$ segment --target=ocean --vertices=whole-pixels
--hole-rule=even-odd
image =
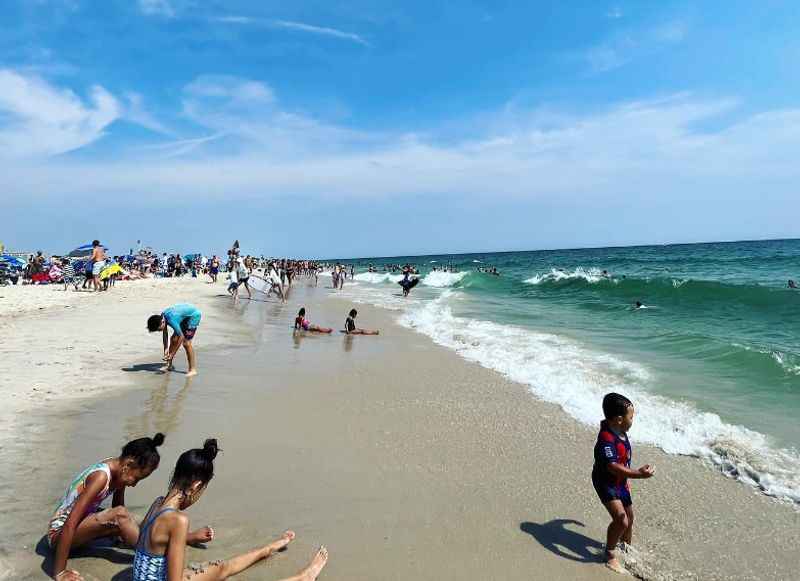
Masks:
[[[355,259],[341,262],[357,265],[355,280],[347,283],[342,294],[357,302],[396,310],[399,321],[465,357],[528,386],[533,396],[558,404],[578,421],[594,426],[601,420],[601,396],[610,391],[622,392],[634,401],[638,413],[630,436],[635,443],[651,443],[668,453],[694,456],[768,495],[800,503],[800,334],[797,327],[800,290],[788,289],[788,279],[800,276],[800,240],[766,241]],[[384,264],[416,264],[422,281],[405,300],[398,285],[401,275],[382,272]],[[369,309],[361,309],[358,325],[369,328]],[[500,276],[478,271],[478,267],[496,267]],[[456,272],[432,271],[443,266],[451,266]],[[370,264],[380,272],[366,272]],[[633,308],[637,300],[646,308]]]

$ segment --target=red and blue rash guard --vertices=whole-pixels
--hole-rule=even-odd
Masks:
[[[629,469],[631,465],[632,449],[628,438],[622,438],[611,429],[605,419],[601,424],[594,450],[594,465],[592,473],[592,481],[595,489],[600,499],[604,504],[612,500],[621,500],[624,506],[630,506],[632,502],[627,478],[616,476],[609,471],[609,465],[613,463],[621,464]]]

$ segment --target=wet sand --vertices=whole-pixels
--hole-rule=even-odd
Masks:
[[[212,435],[221,441],[216,476],[200,503],[189,511],[194,526],[212,524],[218,537],[204,549],[189,549],[191,560],[222,558],[270,539],[291,527],[299,538],[271,563],[258,565],[236,579],[279,579],[302,567],[318,544],[326,544],[332,556],[321,580],[474,579],[478,580],[569,579],[620,579],[597,562],[608,518],[589,484],[595,431],[579,425],[554,406],[537,401],[523,388],[393,323],[391,312],[360,306],[359,325],[382,328],[380,337],[293,335],[289,329],[299,303],[308,307],[311,322],[340,329],[350,305],[332,297],[321,279],[317,293],[302,286],[293,290],[289,305],[243,300],[236,308],[219,301],[220,333],[241,327],[243,340],[232,349],[220,345],[199,349],[200,376],[187,381],[181,374],[157,375],[148,364],[158,361],[158,345],[149,359],[139,355],[126,364],[138,368],[134,387],[115,396],[83,400],[68,412],[30,412],[21,424],[12,460],[16,468],[0,476],[2,514],[7,515],[0,536],[1,558],[15,568],[9,579],[41,579],[42,558],[34,552],[54,504],[70,476],[87,463],[115,453],[127,439],[161,430],[167,432],[161,469],[126,495],[130,509],[141,516],[154,497],[163,492],[178,453]],[[797,579],[800,515],[792,508],[760,495],[689,458],[670,457],[634,442],[635,461],[657,465],[656,478],[633,483],[638,522],[634,541],[641,553],[632,568],[646,579]],[[70,563],[89,579],[126,579],[131,552],[105,549],[114,559],[76,558]]]

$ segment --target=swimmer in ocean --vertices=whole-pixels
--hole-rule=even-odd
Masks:
[[[797,284],[794,280],[790,279],[788,281],[788,288],[792,289],[796,289],[798,288]]]

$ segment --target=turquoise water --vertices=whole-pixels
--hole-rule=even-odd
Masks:
[[[401,323],[412,327],[464,356],[528,385],[534,395],[557,403],[579,420],[593,425],[598,419],[601,394],[613,389],[627,393],[637,404],[638,419],[631,435],[671,452],[698,456],[769,494],[800,500],[800,422],[800,335],[797,331],[800,291],[787,288],[788,278],[800,278],[800,240],[771,241],[386,258],[356,259],[357,281],[344,289],[354,300],[397,309]],[[399,277],[365,272],[367,265],[402,264],[413,263],[421,270],[422,282],[406,301],[400,296]],[[498,267],[500,277],[476,271],[478,266]],[[432,266],[453,265],[457,273],[431,272]],[[648,308],[636,310],[632,306],[638,299]]]

